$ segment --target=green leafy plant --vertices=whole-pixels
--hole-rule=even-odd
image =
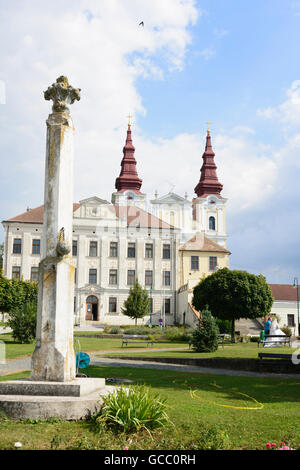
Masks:
[[[22,306],[15,309],[9,313],[7,324],[12,330],[12,335],[15,341],[22,343],[31,343],[35,339],[36,331],[36,327],[37,307],[35,303],[29,302]]]
[[[151,434],[151,430],[170,424],[170,420],[166,412],[166,407],[165,400],[162,400],[159,395],[153,393],[150,388],[143,385],[136,385],[138,386],[121,387],[108,394],[103,400],[103,405],[100,411],[96,412],[91,418],[94,426],[98,432],[104,426],[114,430],[127,433],[145,430]]]
[[[193,443],[195,450],[226,450],[230,448],[230,441],[227,433],[223,430],[216,426],[209,427],[205,427],[199,431],[199,433],[197,436],[196,442]]]
[[[118,334],[122,333],[122,330],[118,327],[114,326],[110,328],[109,331],[110,334]]]
[[[211,314],[211,313],[207,308],[201,312],[201,320],[198,328],[196,328],[192,335],[191,342],[193,348],[198,352],[215,352],[218,348],[218,337],[219,331],[215,320]]]

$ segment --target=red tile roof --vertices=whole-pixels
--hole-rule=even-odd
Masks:
[[[269,284],[270,287],[274,298],[275,300],[290,301],[297,301],[297,289],[292,286],[293,285],[285,284]]]
[[[110,205],[109,208],[117,217],[122,219],[126,218],[128,227],[154,228],[173,229],[174,227],[165,222],[153,215],[135,206],[118,206]],[[13,218],[9,219],[3,222],[15,222],[26,223],[43,224],[43,219],[44,207],[43,205],[36,208],[30,210]],[[73,203],[73,211],[76,211],[81,205],[77,203]]]
[[[42,224],[43,222],[44,207],[43,205],[33,209],[30,209],[24,213],[12,218],[5,221],[3,222],[14,222],[27,223]],[[73,212],[77,210],[80,206],[80,204],[74,202],[73,207]]]
[[[115,213],[117,217],[122,219],[127,218],[127,225],[130,227],[153,228],[158,228],[171,229],[175,228],[173,226],[163,221],[157,217],[147,212],[136,206],[118,206],[114,205],[108,207]]]
[[[179,248],[179,250],[184,251],[190,251],[211,252],[218,252],[222,253],[231,254],[230,251],[208,238],[202,233],[197,232],[194,236],[183,245]]]

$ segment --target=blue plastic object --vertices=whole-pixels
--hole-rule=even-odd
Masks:
[[[76,368],[79,369],[87,369],[88,371],[88,366],[90,363],[90,357],[87,353],[81,352],[77,352],[76,355]]]

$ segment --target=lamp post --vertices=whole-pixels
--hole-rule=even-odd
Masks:
[[[151,282],[150,291],[150,328],[152,328],[152,314],[153,306],[152,291],[152,284]]]
[[[296,276],[294,279],[293,287],[297,289],[297,314],[298,330],[298,336],[300,335],[300,331],[299,316],[299,290],[298,279]]]

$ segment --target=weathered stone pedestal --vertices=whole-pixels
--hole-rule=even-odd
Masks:
[[[0,382],[0,411],[10,418],[15,419],[46,419],[57,417],[63,420],[71,420],[84,419],[101,407],[102,397],[110,391],[111,387],[105,387],[105,379],[99,378],[78,378],[69,382],[52,382],[25,380],[20,380]]]

